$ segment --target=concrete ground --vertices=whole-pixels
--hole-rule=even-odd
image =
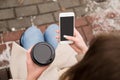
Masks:
[[[0,0],[0,45],[0,53],[2,53],[2,51],[6,49],[6,43],[9,42],[13,41],[17,41],[19,40],[21,35],[24,31],[24,30],[30,26],[31,26],[31,17],[35,19],[33,21],[35,25],[36,25],[44,32],[48,25],[52,23],[58,23],[58,17],[60,12],[67,12],[71,11],[75,13],[76,17],[76,27],[78,30],[82,35],[87,44],[92,38],[93,37],[92,32],[91,21],[92,23],[92,18],[88,17],[84,17],[85,14],[86,16],[85,6],[85,2],[84,4],[83,0]]]
[[[84,0],[0,0],[0,54],[4,53],[2,52],[8,50],[9,46],[11,49],[12,43],[11,45],[12,41],[15,41],[19,43],[19,38],[20,40],[21,35],[24,31],[24,30],[30,26],[31,26],[31,17],[35,18],[34,20],[34,24],[38,26],[42,31],[43,32],[44,32],[48,25],[54,23],[58,23],[58,16],[60,12],[67,12],[71,11],[75,13],[76,17],[76,20],[75,25],[78,31],[80,32],[84,39],[86,43],[89,43],[92,38],[94,37],[93,35],[92,26],[93,18],[92,18],[89,16],[84,16],[88,13],[85,11],[86,5],[82,1]],[[10,70],[8,69],[4,69],[0,70],[0,79],[3,80],[8,80],[8,79],[10,76],[8,71]],[[2,66],[10,63],[6,61],[2,61],[4,62],[0,62],[0,66]]]
[[[85,5],[82,1],[83,0],[0,0],[0,56],[1,54],[9,52],[10,54],[9,48],[13,47],[12,46],[12,42],[15,41],[19,43],[19,40],[21,36],[25,29],[31,26],[31,17],[35,19],[33,21],[35,25],[36,25],[44,32],[48,25],[52,24],[53,23],[58,23],[58,17],[60,12],[67,12],[71,11],[75,13],[76,17],[76,21],[75,25],[78,31],[80,32],[84,39],[87,44],[93,37],[92,30],[91,22],[92,24],[92,18],[87,16],[88,17],[84,17],[85,14],[86,16]],[[9,77],[10,79],[9,69],[7,68],[3,68],[5,69],[0,69],[0,79],[3,80],[8,80]],[[9,64],[9,62],[5,60],[1,61],[0,62],[0,66],[5,66]]]
[[[22,28],[26,28],[30,26],[31,26],[31,22],[30,20],[31,16],[33,16],[37,18],[34,21],[35,24],[38,25],[42,25],[52,23],[58,22],[58,16],[59,12],[65,12],[70,11],[75,12],[77,18],[82,16],[86,14],[85,9],[84,3],[82,3],[82,0],[0,0],[0,32],[3,33],[1,32],[11,31],[15,29],[17,30]],[[23,2],[20,2],[21,1]]]

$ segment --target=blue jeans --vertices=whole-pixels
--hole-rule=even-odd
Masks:
[[[44,33],[44,34],[40,31],[41,30],[36,27],[37,26],[32,26],[27,29],[22,36],[20,40],[20,42],[23,48],[28,49],[35,45],[36,43],[41,42],[46,42],[50,44],[56,49],[56,48],[58,44],[58,42],[56,38],[57,35],[56,30],[60,29],[58,27],[58,25],[54,24],[53,24],[49,26],[48,27]]]

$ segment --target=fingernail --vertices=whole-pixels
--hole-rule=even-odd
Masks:
[[[68,36],[66,35],[62,36],[66,38]]]

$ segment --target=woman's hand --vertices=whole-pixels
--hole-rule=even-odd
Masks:
[[[88,48],[85,43],[82,37],[78,31],[74,28],[74,36],[70,36],[64,35],[65,38],[71,41],[73,41],[72,45],[71,43],[70,45],[78,54],[85,53],[87,53],[85,52],[89,49]],[[58,38],[59,38],[59,36],[55,37]],[[59,33],[59,31],[56,32]]]
[[[79,54],[82,53],[86,53],[86,52],[88,48],[85,43],[82,37],[78,31],[74,28],[74,36],[70,36],[64,35],[65,38],[71,41],[74,41],[72,42],[74,43],[70,44],[73,49]]]
[[[32,60],[30,54],[31,49],[26,53],[27,55],[27,63],[26,61],[27,65],[27,74],[28,72],[27,76],[27,80],[37,80],[44,70],[47,70],[45,69],[49,66],[45,66],[41,67],[35,64]]]

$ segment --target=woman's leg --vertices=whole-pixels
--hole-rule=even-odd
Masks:
[[[42,32],[35,26],[32,26],[28,28],[23,34],[20,40],[21,44],[23,47],[23,48],[28,49],[35,45],[36,43],[40,42],[44,42],[44,40]]]
[[[54,24],[53,24],[49,26],[48,27],[45,32],[44,35],[44,37],[45,41],[49,43],[56,49],[56,48],[58,44],[58,42],[56,38],[57,35],[56,30],[60,29],[59,28],[58,25]]]

